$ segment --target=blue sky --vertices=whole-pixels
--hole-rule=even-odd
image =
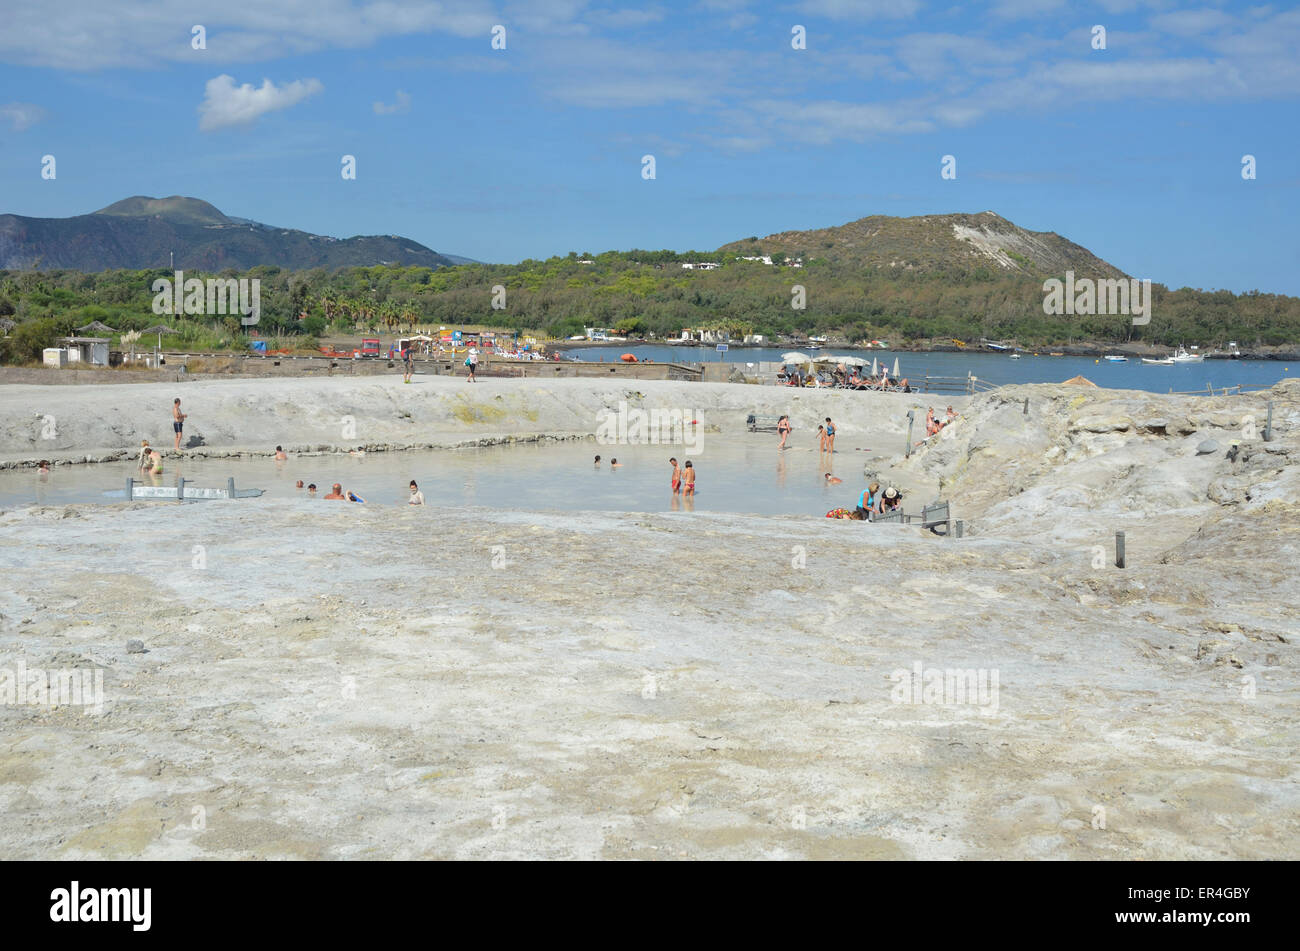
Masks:
[[[1178,286],[1300,293],[1300,122],[1300,9],[1260,4],[1026,0],[954,5],[916,0],[706,0],[627,7],[600,0],[441,3],[410,0],[48,0],[39,4],[0,2],[0,213],[60,217],[86,213],[133,194],[200,196],[229,214],[331,235],[401,233],[440,251],[493,261],[628,248],[708,249],[751,235],[840,224],[863,216],[994,211],[1027,228],[1061,233],[1135,276]],[[344,154],[357,157],[356,181],[339,176]],[[41,157],[55,155],[57,179],[41,180]],[[1257,179],[1242,180],[1242,156],[1256,156]],[[956,157],[956,180],[940,177],[942,156]],[[641,158],[655,156],[656,179],[643,180]],[[195,24],[205,26],[206,50],[191,48]],[[492,28],[505,26],[506,49],[492,49]],[[794,26],[806,29],[806,49],[791,48]],[[1106,50],[1092,48],[1096,25],[1106,28]]]

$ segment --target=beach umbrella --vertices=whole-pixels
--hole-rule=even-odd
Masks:
[[[865,366],[866,360],[860,357],[848,355],[838,356],[832,358],[837,362],[849,366]]]
[[[813,363],[812,359],[809,355],[799,352],[788,352],[782,355],[782,362],[787,363]]]
[[[118,332],[116,330],[97,320],[83,327],[75,328],[78,334],[93,332],[99,334],[113,334]]]
[[[874,376],[878,375],[878,370],[877,361],[874,357],[872,361],[871,374],[874,378]]]
[[[893,367],[892,373],[893,377],[897,379],[900,375],[900,370],[899,359],[900,358],[896,357]]]
[[[141,330],[141,334],[148,334],[153,333],[157,335],[158,339],[158,350],[161,346],[161,335],[164,333],[176,333],[177,331],[165,325],[158,324]]]

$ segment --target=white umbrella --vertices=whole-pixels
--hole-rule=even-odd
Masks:
[[[871,371],[871,375],[874,376],[878,375],[877,359],[873,358],[872,363]]]
[[[866,360],[860,357],[849,355],[832,357],[835,361],[848,366],[865,366]]]
[[[899,359],[900,358],[896,357],[892,372],[893,377],[897,379],[900,375],[900,370]]]
[[[811,363],[812,359],[809,355],[799,352],[788,352],[782,355],[782,362],[787,363]]]

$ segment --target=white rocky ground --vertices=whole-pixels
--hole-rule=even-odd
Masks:
[[[893,526],[750,516],[408,511],[290,502],[75,506],[0,513],[0,669],[103,667],[105,711],[13,705],[0,708],[0,850],[12,857],[822,857],[1285,858],[1300,840],[1296,672],[1300,387],[1274,388],[1276,439],[1266,445],[1240,417],[1263,419],[1264,396],[1212,399],[1026,386],[971,400],[964,418],[912,458],[884,464],[941,482],[968,531],[960,541]],[[285,442],[320,416],[316,401],[357,416],[359,444],[592,431],[598,410],[630,389],[583,381],[485,383],[471,398],[449,388],[315,381],[189,383],[181,393],[209,443],[227,449]],[[697,408],[701,422],[732,433],[738,413],[796,405],[796,426],[832,414],[842,430],[900,438],[908,398],[778,391],[771,388],[638,383],[648,402]],[[132,393],[5,393],[0,457],[28,458],[26,418],[50,413],[82,440],[66,453],[136,441],[171,389],[147,399]],[[978,702],[900,703],[893,672],[921,667],[997,672],[997,690]],[[1114,530],[1128,531],[1129,568],[1109,565]],[[413,437],[398,413],[406,407],[421,420]],[[1237,463],[1223,456],[1231,440],[1242,442]]]

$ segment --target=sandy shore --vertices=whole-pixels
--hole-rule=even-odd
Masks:
[[[436,857],[1289,858],[1300,841],[1295,593],[1300,581],[1300,384],[1283,384],[1266,396],[1212,399],[1025,386],[970,400],[964,419],[897,466],[934,481],[969,525],[966,539],[945,539],[910,528],[747,516],[408,510],[282,502],[45,507],[0,512],[0,668],[103,669],[104,712],[36,704],[0,706],[0,849],[12,857]],[[76,452],[165,435],[152,421],[178,391],[206,441],[223,451],[328,439],[296,434],[350,411],[361,443],[592,432],[598,412],[635,395],[585,380],[403,386],[398,381],[223,381],[95,394],[0,392],[7,411],[0,452],[9,461],[32,453],[30,416],[53,414]],[[900,433],[910,398],[769,388],[641,382],[642,402],[690,408],[723,439],[743,425],[743,413],[793,407],[797,427],[831,414],[844,432]],[[898,692],[916,666],[998,678],[978,700]],[[1276,439],[1265,444],[1253,425],[1273,397]],[[1130,567],[1110,565],[1114,531],[1128,531]]]
[[[171,405],[180,396],[187,419],[182,446],[201,439],[197,451],[210,455],[234,452],[272,452],[277,444],[292,452],[366,447],[370,449],[438,448],[550,437],[592,437],[607,413],[618,413],[621,408],[683,412],[705,433],[742,433],[747,414],[790,414],[794,425],[807,436],[829,415],[848,437],[893,432],[901,449],[908,409],[916,409],[919,426],[929,405],[940,405],[936,396],[661,381],[603,381],[587,379],[521,380],[486,378],[472,385],[460,378],[431,376],[405,386],[399,377],[320,379],[212,379],[178,384],[91,385],[71,386],[0,385],[0,466],[30,465],[42,458],[70,462],[99,461],[133,457],[142,438],[167,450],[172,446]],[[942,403],[964,406],[967,397],[948,397]]]

